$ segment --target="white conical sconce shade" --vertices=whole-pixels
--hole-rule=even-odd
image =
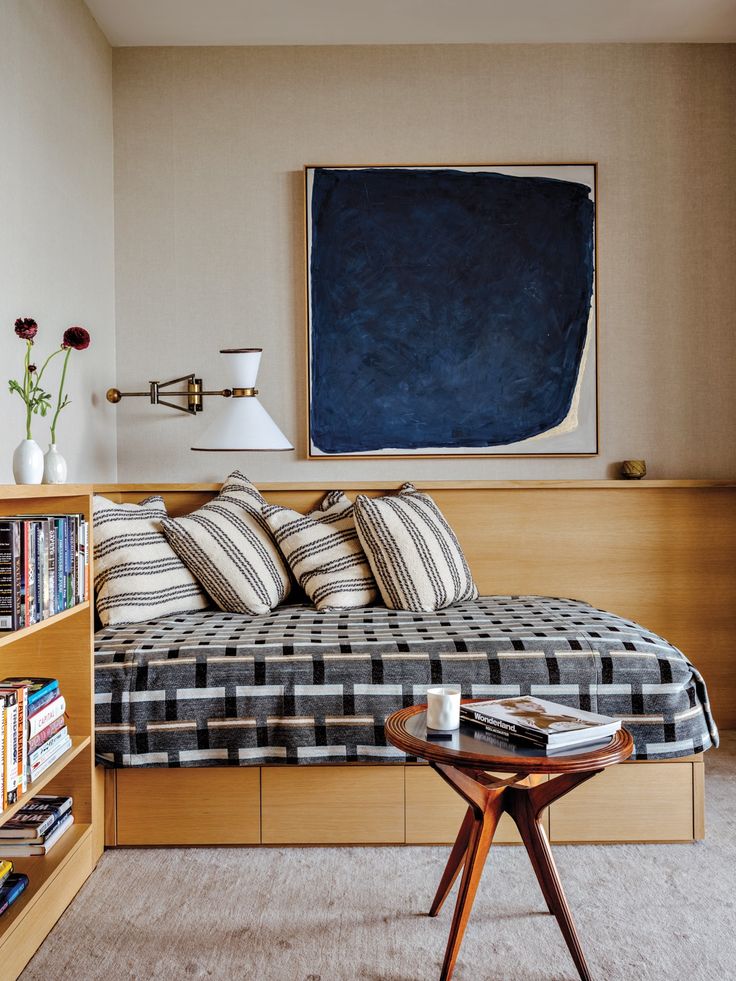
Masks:
[[[237,394],[230,398],[218,399],[215,417],[192,449],[202,451],[275,451],[290,450],[294,448],[260,403],[257,397],[252,395],[243,396]],[[225,356],[230,378],[226,383],[235,391],[255,389],[257,376],[262,353],[261,349],[227,349],[219,352]]]

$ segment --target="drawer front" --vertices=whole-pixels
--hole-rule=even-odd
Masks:
[[[404,775],[402,766],[319,766],[299,768],[262,767],[262,843],[306,844],[373,843],[402,843],[404,839]]]
[[[252,768],[122,769],[117,771],[117,844],[122,845],[199,845],[256,844],[260,842],[260,768]]]
[[[550,833],[552,842],[681,841],[692,840],[694,835],[692,782],[694,765],[689,762],[674,762],[622,764],[608,768],[550,807]]]
[[[406,843],[453,843],[456,837],[468,806],[461,797],[429,766],[407,765],[405,769],[406,791]],[[520,844],[520,838],[511,818],[505,813],[500,821],[494,837],[494,843]],[[507,778],[509,774],[497,774],[501,778]]]

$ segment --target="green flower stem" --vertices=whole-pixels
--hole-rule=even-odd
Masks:
[[[61,411],[68,402],[63,397],[65,381],[68,363],[72,348],[68,347],[65,351],[65,355],[57,400],[57,405],[50,429],[52,443],[56,443],[56,427],[59,415]]]
[[[35,383],[35,387],[39,389],[40,385],[41,379],[47,367],[52,359],[66,349],[62,347],[58,348],[49,355],[44,362],[41,368],[36,374]]]
[[[31,375],[29,369],[32,343],[29,339],[26,343],[26,351],[24,365],[24,399],[26,406],[26,439],[32,440],[31,420],[32,422],[32,402],[30,397],[31,383]]]

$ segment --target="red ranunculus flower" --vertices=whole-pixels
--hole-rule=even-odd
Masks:
[[[14,327],[16,335],[20,338],[26,340],[32,340],[36,335],[38,328],[36,321],[31,318],[17,318]]]
[[[62,344],[62,348],[73,348],[76,350],[84,350],[90,345],[90,335],[86,329],[78,325],[72,325],[64,332]]]

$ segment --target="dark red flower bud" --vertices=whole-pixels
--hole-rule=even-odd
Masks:
[[[28,371],[29,373],[33,373],[37,370],[37,366],[34,364],[29,364],[28,367]]]
[[[14,327],[16,335],[20,338],[26,340],[32,340],[36,335],[38,328],[36,321],[31,318],[17,318]]]
[[[78,325],[73,325],[66,330],[63,336],[62,348],[73,348],[76,350],[84,350],[90,345],[90,335],[86,329]]]

